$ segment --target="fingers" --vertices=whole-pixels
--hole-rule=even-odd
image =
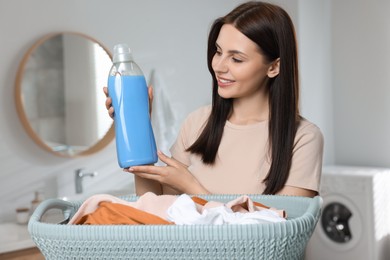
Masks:
[[[112,118],[114,117],[114,108],[112,106],[112,101],[111,97],[108,96],[108,89],[107,87],[103,87],[103,91],[105,94],[107,98],[106,99],[105,104],[106,108],[108,111],[109,116]]]
[[[155,181],[159,183],[160,183],[161,179],[160,180],[160,175],[150,174],[151,173],[137,172],[130,172],[129,170],[129,172],[142,179],[146,179]]]
[[[108,109],[108,113],[111,118],[114,118],[114,109],[115,108],[111,107]]]
[[[144,165],[146,166],[133,166],[127,169],[123,169],[126,171],[128,171],[134,173],[142,172],[150,174],[157,174],[157,172],[159,172],[158,167],[154,166],[148,166]]]
[[[112,118],[114,117],[114,108],[112,106],[112,101],[110,97],[107,97],[105,104],[108,111],[109,116]]]
[[[149,100],[152,101],[153,101],[154,96],[153,93],[153,87],[151,84],[149,87],[148,85],[148,90]]]
[[[107,97],[105,103],[105,107],[106,105],[107,111],[111,106],[112,108],[112,99],[109,97]]]
[[[124,170],[142,178],[150,179],[152,180],[161,181],[160,177],[164,176],[165,167],[151,166],[133,166],[125,170],[124,168]]]
[[[107,98],[108,96],[108,88],[107,87],[103,87],[103,91],[106,96]]]
[[[151,116],[152,110],[152,105],[154,96],[153,95],[153,88],[150,84],[150,86],[148,86],[148,90],[149,102],[149,113]]]
[[[173,167],[177,168],[181,166],[182,166],[182,164],[178,162],[178,161],[173,158],[169,157],[160,151],[158,151],[158,156],[161,161],[165,163],[169,166],[173,166]]]

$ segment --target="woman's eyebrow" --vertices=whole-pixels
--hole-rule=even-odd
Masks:
[[[245,56],[247,56],[245,53],[238,50],[228,50],[227,52],[230,54],[237,54]],[[216,42],[215,44],[217,48],[218,49],[222,49]]]

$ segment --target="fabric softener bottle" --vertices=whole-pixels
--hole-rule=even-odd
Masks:
[[[120,168],[127,168],[137,165],[143,165],[156,163],[158,159],[155,140],[152,128],[149,111],[149,102],[148,91],[146,81],[142,71],[134,61],[129,47],[125,44],[119,44],[114,46],[113,65],[110,71],[108,79],[108,93],[112,100],[112,105],[114,108],[114,119],[116,139],[117,157]]]

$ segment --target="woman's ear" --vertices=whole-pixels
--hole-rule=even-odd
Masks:
[[[269,78],[273,78],[277,76],[279,74],[280,64],[280,58],[277,58],[276,60],[272,62],[268,70],[267,75]]]

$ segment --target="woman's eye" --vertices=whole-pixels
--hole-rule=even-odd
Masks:
[[[219,56],[223,55],[222,54],[222,52],[218,50],[217,49],[215,54]]]
[[[232,57],[233,62],[237,63],[241,63],[243,61],[239,59],[233,57],[233,59]]]

